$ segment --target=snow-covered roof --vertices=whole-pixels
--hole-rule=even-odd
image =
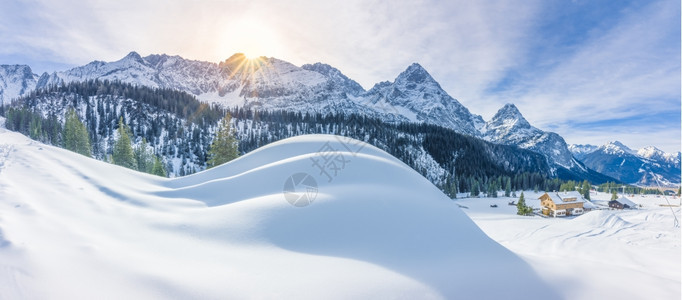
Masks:
[[[620,196],[616,201],[620,202],[622,204],[627,205],[632,208],[636,207],[636,204],[627,198],[623,196]]]
[[[586,209],[595,209],[599,207],[590,201],[585,199],[584,202],[583,207]]]
[[[563,202],[584,202],[584,199],[580,193],[576,191],[566,191],[564,192],[560,192],[556,193],[559,198]],[[571,200],[574,199],[576,200]]]
[[[558,204],[563,203],[583,203],[587,202],[585,200],[580,193],[575,191],[570,191],[572,192],[561,192],[547,193],[547,194],[553,202]],[[574,198],[576,200],[571,200]]]

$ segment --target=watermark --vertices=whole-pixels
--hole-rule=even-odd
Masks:
[[[316,180],[309,173],[296,173],[287,178],[284,183],[283,192],[285,199],[292,205],[298,207],[304,207],[310,205],[316,199],[318,192],[318,186]]]
[[[319,175],[324,175],[328,178],[328,182],[332,182],[333,179],[338,175],[341,170],[345,169],[346,164],[351,162],[343,156],[343,152],[338,150],[334,148],[328,140],[310,159],[312,162],[312,166],[318,168],[320,172]]]

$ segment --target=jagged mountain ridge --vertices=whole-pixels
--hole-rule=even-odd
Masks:
[[[519,123],[506,129],[496,124],[495,118],[487,123],[478,115],[472,114],[469,110],[443,90],[436,80],[419,64],[412,64],[392,82],[386,81],[377,84],[368,91],[334,67],[321,63],[309,64],[298,67],[280,59],[263,57],[251,61],[239,52],[219,64],[186,59],[179,56],[159,55],[141,56],[134,51],[121,59],[113,62],[94,61],[86,65],[61,72],[45,73],[40,76],[34,75],[27,78],[23,94],[7,95],[4,100],[25,94],[29,89],[91,79],[114,80],[157,88],[171,88],[191,93],[204,102],[221,104],[226,107],[236,106],[255,109],[278,109],[301,112],[359,114],[377,118],[391,123],[408,121],[429,123],[452,129],[457,132],[507,145],[513,145],[541,153],[547,157],[550,164],[578,172],[586,171],[584,167],[572,158],[563,139],[555,133],[544,132],[532,126],[518,113]]]
[[[458,132],[479,137],[478,129],[484,122],[480,116],[471,114],[468,109],[446,93],[434,79],[418,64],[411,65],[392,82],[381,82],[369,91],[333,67],[322,63],[309,64],[298,67],[280,59],[263,57],[250,61],[242,54],[236,54],[219,64],[185,59],[179,56],[157,55],[141,56],[133,51],[122,59],[112,62],[94,61],[85,65],[61,72],[45,73],[40,76],[35,75],[29,81],[29,89],[40,88],[50,85],[93,79],[114,80],[157,88],[173,88],[193,94],[200,100],[211,103],[218,103],[227,107],[238,106],[265,109],[280,109],[304,112],[327,112],[358,113],[380,118],[389,122],[418,121],[450,128]],[[12,93],[4,97],[4,103],[25,93]]]

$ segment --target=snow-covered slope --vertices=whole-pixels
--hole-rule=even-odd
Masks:
[[[0,106],[4,103],[7,104],[13,99],[17,97],[22,96],[35,89],[38,77],[34,74],[29,66],[25,65],[0,65]]]
[[[667,154],[653,147],[646,147],[636,152],[618,141],[609,142],[583,157],[582,161],[590,168],[628,183],[649,186],[654,186],[658,184],[669,186],[680,184],[680,154]]]
[[[297,137],[272,144],[220,167],[178,179],[165,179],[138,173],[35,142],[16,133],[0,129],[0,280],[0,299],[49,298],[61,299],[126,298],[224,299],[229,298],[377,298],[552,299],[559,297],[522,260],[489,238],[455,205],[434,186],[408,167],[389,155],[369,145],[358,152],[344,152],[344,143],[353,142],[322,135]],[[345,162],[330,183],[310,161],[323,159],[317,151],[325,145],[335,149]],[[293,196],[310,196],[313,204],[296,208],[286,200]],[[292,184],[292,174],[308,174],[305,188]]]
[[[479,128],[484,123],[481,117],[473,114],[464,106],[445,92],[440,86],[421,65],[413,63],[392,82],[382,82],[377,84],[363,95],[361,101],[368,103],[378,110],[407,117],[410,121],[434,124],[453,129],[457,132],[479,137]]]
[[[581,160],[588,154],[593,152],[598,149],[598,146],[587,144],[572,144],[568,146],[568,148],[576,159]]]
[[[550,163],[559,165],[569,170],[574,169],[580,170],[585,169],[574,158],[563,138],[556,133],[543,131],[530,125],[514,104],[507,104],[499,110],[490,121],[486,122],[485,126],[483,130],[485,139],[497,143],[517,146],[524,149],[528,149],[545,155],[548,159]]]
[[[341,71],[329,65],[318,62],[314,64],[306,64],[301,67],[302,69],[319,73],[328,78],[331,79],[331,83],[339,85],[339,88],[350,95],[357,96],[365,92],[365,91],[360,84],[344,75]]]

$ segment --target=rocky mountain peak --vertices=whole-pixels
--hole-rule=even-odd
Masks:
[[[635,155],[635,152],[631,149],[622,143],[618,141],[611,141],[600,147],[600,150],[604,151],[606,153],[616,155],[624,155],[628,154],[631,155]]]
[[[498,110],[498,111],[488,123],[486,127],[489,131],[497,128],[504,127],[511,129],[514,128],[521,128],[528,129],[532,127],[514,104],[508,103]]]
[[[142,57],[137,52],[133,51],[132,51],[126,55],[121,61],[134,61],[140,63],[144,63],[144,61]]]
[[[433,78],[421,65],[417,63],[413,63],[404,71],[396,78],[395,82],[398,84],[402,83],[425,84],[429,83],[439,85]]]

